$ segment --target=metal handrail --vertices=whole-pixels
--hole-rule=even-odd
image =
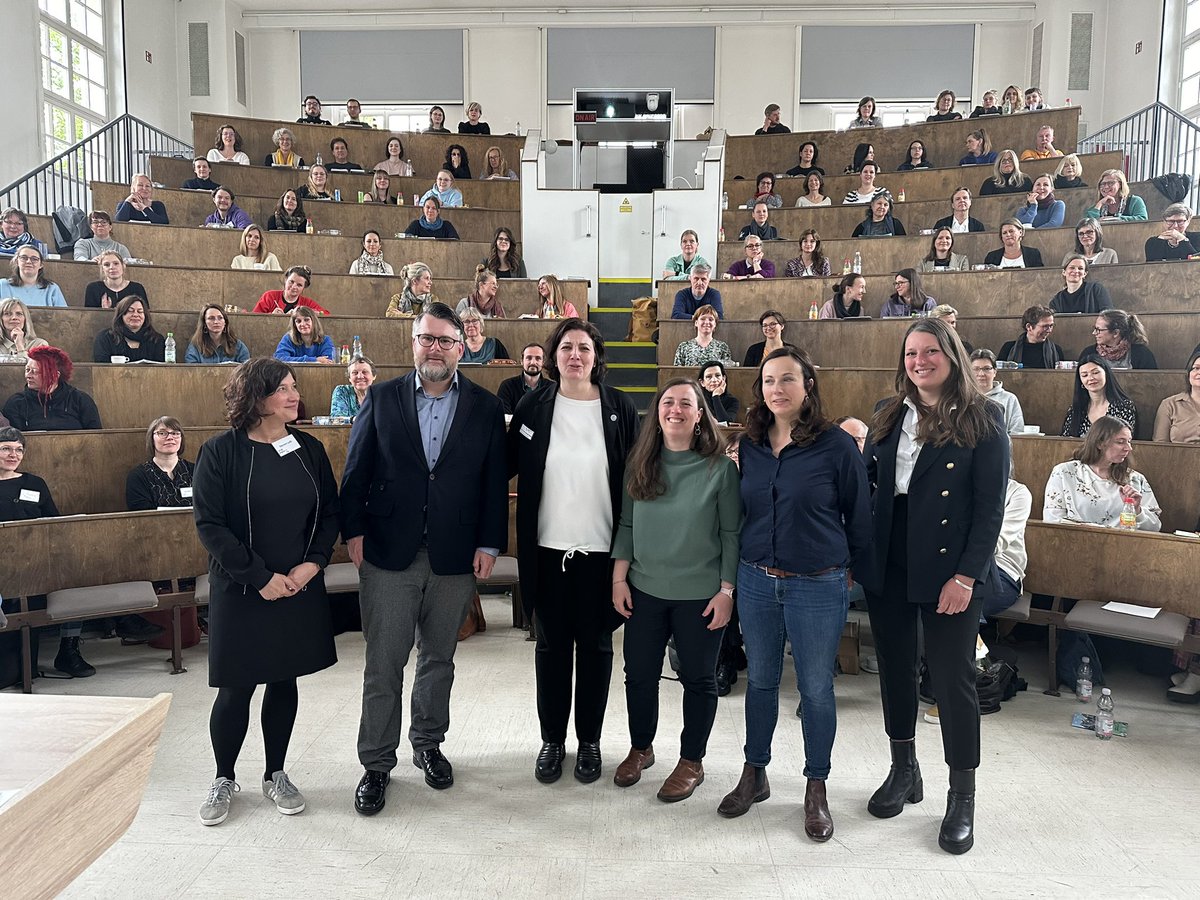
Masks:
[[[1156,102],[1082,139],[1078,145],[1078,153],[1090,153],[1120,151],[1124,156],[1124,170],[1128,181],[1143,181],[1173,172],[1187,173],[1195,179],[1200,170],[1200,127],[1170,107]],[[1200,183],[1194,180],[1188,202],[1195,210],[1200,192]]]
[[[128,183],[134,174],[147,171],[147,164],[151,155],[192,155],[192,145],[128,114],[123,114],[45,163],[0,190],[0,208],[16,207],[30,214],[50,215],[60,206],[72,206],[88,212],[91,208],[91,181]]]

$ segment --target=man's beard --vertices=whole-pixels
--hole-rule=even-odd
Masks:
[[[452,375],[452,370],[446,363],[428,360],[416,366],[418,374],[423,381],[437,383],[448,381]]]

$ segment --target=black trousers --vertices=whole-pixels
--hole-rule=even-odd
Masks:
[[[538,713],[543,741],[564,743],[574,698],[576,738],[581,742],[599,742],[607,704],[613,657],[612,634],[618,616],[611,606],[611,560],[608,553],[576,551],[570,558],[564,558],[564,551],[538,547],[538,598],[535,609],[536,642],[535,659]]]
[[[953,770],[976,769],[980,760],[980,716],[976,691],[975,652],[982,599],[976,594],[965,611],[951,615],[936,613],[938,598],[909,598],[907,590],[908,555],[907,540],[907,497],[896,497],[883,593],[870,596],[868,611],[877,653],[886,734],[893,740],[903,741],[915,738],[920,656],[918,649],[918,619],[924,631],[924,651],[934,694],[937,701],[946,764]]]
[[[658,724],[660,679],[668,638],[674,636],[680,664],[679,679],[683,689],[683,723],[680,757],[698,762],[704,758],[718,703],[715,671],[724,629],[708,631],[709,618],[701,615],[709,599],[678,601],[661,599],[640,591],[630,584],[634,612],[625,625],[624,641],[625,683],[628,718],[632,747],[645,750],[654,740]]]

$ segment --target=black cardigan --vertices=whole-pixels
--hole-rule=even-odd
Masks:
[[[1040,250],[1030,247],[1022,247],[1022,255],[1025,268],[1043,267],[1043,262]],[[1002,246],[1001,248],[988,252],[985,257],[984,264],[999,267],[1003,259],[1004,250]]]
[[[44,409],[36,391],[28,388],[11,396],[3,408],[3,414],[13,426],[23,431],[99,430],[103,428],[95,401],[87,394],[68,384],[61,383],[50,396]]]
[[[968,216],[968,233],[974,233],[983,232],[987,230],[983,223],[974,217]],[[944,227],[948,228],[952,228],[954,219],[953,215],[949,215],[938,220],[934,225],[935,231]]]
[[[1073,313],[1094,314],[1113,307],[1109,293],[1105,285],[1085,280],[1080,289],[1073,294],[1068,293],[1065,287],[1056,294],[1049,304],[1050,309],[1056,313],[1069,314]]]

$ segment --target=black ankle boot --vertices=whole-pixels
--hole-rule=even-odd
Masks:
[[[945,851],[952,854],[964,854],[973,847],[973,823],[975,803],[975,769],[967,770],[951,770],[946,813],[942,823],[939,835],[939,846]]]
[[[60,647],[54,662],[54,669],[75,678],[89,677],[96,674],[96,670],[82,658],[79,650],[80,638],[76,636],[60,638]]]
[[[915,754],[915,741],[891,741],[892,764],[888,775],[881,787],[873,794],[868,803],[868,812],[879,818],[887,818],[897,816],[903,809],[905,802],[918,803],[923,799],[923,785],[920,771]]]

